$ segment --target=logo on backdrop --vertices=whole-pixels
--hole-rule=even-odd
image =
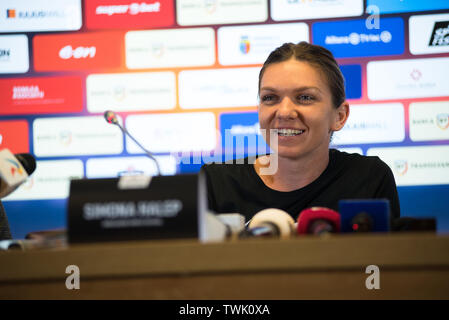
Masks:
[[[72,142],[73,139],[72,132],[68,130],[64,130],[66,131],[61,131],[59,135],[59,139],[61,144],[65,146],[69,146]]]
[[[204,6],[208,14],[211,14],[215,12],[217,8],[217,4],[218,0],[204,0]]]
[[[404,52],[404,23],[401,17],[395,17],[393,18],[383,18],[379,20],[379,28],[367,28],[364,20],[336,21],[315,23],[312,27],[314,43],[323,46],[332,51],[335,57],[358,57],[388,55],[401,54]]]
[[[6,12],[6,17],[9,18],[16,18],[16,10],[14,9],[7,9]]]
[[[118,14],[125,14],[129,13],[131,15],[136,15],[142,13],[160,12],[161,6],[160,2],[148,3],[143,2],[139,3],[135,2],[128,5],[125,4],[121,5],[105,5],[97,6],[95,10],[96,15],[106,15],[110,16]]]
[[[59,57],[62,59],[66,60],[72,58],[76,59],[87,58],[94,58],[96,53],[96,48],[95,46],[89,47],[83,47],[81,46],[74,49],[73,49],[71,45],[68,45],[64,47],[59,51]]]
[[[442,21],[438,22],[435,22],[435,23],[432,34],[430,38],[429,45],[434,47],[439,46],[449,46],[449,21]]]
[[[163,56],[165,51],[165,47],[163,42],[153,42],[151,48],[151,52],[154,58],[159,58]]]
[[[0,61],[9,61],[10,59],[11,54],[11,50],[10,48],[6,49],[0,48]]]
[[[44,91],[40,89],[38,85],[26,85],[24,86],[13,86],[12,89],[12,100],[37,99],[43,99],[45,95]]]
[[[422,74],[420,70],[418,69],[413,69],[410,74],[410,76],[413,80],[418,81],[422,76]]]
[[[449,114],[445,113],[441,113],[443,114],[438,114],[436,117],[437,126],[441,129],[445,130],[446,129],[449,127]]]
[[[405,160],[396,160],[394,163],[394,167],[396,172],[400,175],[402,176],[405,175],[408,170],[408,162]]]
[[[22,11],[18,11],[15,9],[7,9],[6,12],[6,17],[9,19],[13,18],[26,19],[38,19],[56,17],[64,17],[65,13],[62,11],[53,10],[53,11],[42,10]]]
[[[250,49],[250,42],[248,38],[248,36],[242,36],[240,40],[240,51],[244,54],[245,54],[249,53]]]

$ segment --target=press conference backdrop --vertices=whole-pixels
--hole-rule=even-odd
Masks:
[[[449,232],[449,213],[447,207],[449,192],[449,4],[448,0],[238,0],[27,0],[1,0],[0,5],[0,148],[10,148],[14,153],[29,152],[37,158],[37,170],[29,181],[3,201],[6,209],[14,238],[22,238],[30,231],[66,227],[65,214],[70,178],[88,178],[109,177],[139,172],[154,173],[155,166],[132,141],[122,135],[118,128],[107,124],[101,115],[110,108],[118,113],[123,124],[147,148],[157,154],[164,175],[198,171],[202,162],[215,159],[198,156],[201,151],[208,153],[221,147],[228,158],[254,154],[263,143],[258,138],[257,97],[258,73],[269,52],[284,42],[306,41],[324,46],[333,52],[346,79],[347,96],[352,108],[348,123],[333,139],[333,147],[367,155],[377,155],[391,167],[397,181],[403,216],[437,217],[438,232]],[[236,144],[239,139],[245,141],[243,149]]]

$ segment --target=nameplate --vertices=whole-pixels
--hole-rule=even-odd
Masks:
[[[71,180],[68,204],[67,230],[69,243],[80,243],[104,241],[124,241],[158,239],[199,238],[207,204],[205,184],[202,175],[190,174],[185,175],[144,177],[127,177],[103,179],[85,179]]]

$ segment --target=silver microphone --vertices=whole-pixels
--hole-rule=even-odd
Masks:
[[[147,155],[147,156],[155,162],[157,170],[157,175],[161,175],[160,167],[158,162],[152,153],[142,146],[125,128],[121,126],[118,120],[116,115],[113,111],[107,110],[104,114],[105,120],[109,123],[118,126],[122,132],[133,140]]]

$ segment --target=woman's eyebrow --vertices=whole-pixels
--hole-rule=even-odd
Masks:
[[[321,92],[321,91],[318,87],[312,86],[301,86],[303,87],[298,87],[294,89],[293,90],[293,91],[297,92],[299,91],[310,90],[315,90],[319,92]],[[270,87],[266,86],[268,87],[263,87],[259,90],[262,91],[271,91],[275,92],[279,90],[278,89],[271,87]]]

